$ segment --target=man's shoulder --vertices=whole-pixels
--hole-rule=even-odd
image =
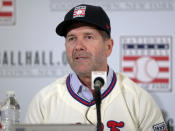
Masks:
[[[66,75],[64,76],[60,78],[59,78],[47,86],[43,88],[37,93],[35,97],[36,97],[43,100],[44,101],[50,98],[50,97],[54,97],[60,94],[66,90],[66,80],[68,76],[69,75]]]
[[[157,108],[154,100],[150,93],[139,85],[124,75],[120,73],[117,73],[118,79],[118,85],[120,89],[122,95],[130,106],[130,107],[134,106],[131,104],[134,102],[137,109],[143,107],[145,107],[145,105],[149,106],[150,108],[154,106],[155,107]]]
[[[139,85],[123,74],[121,73],[116,73],[117,75],[118,84],[120,88],[122,91],[127,93],[132,94],[138,97],[139,96],[141,97],[143,95],[149,97],[150,97],[150,94],[144,89]]]

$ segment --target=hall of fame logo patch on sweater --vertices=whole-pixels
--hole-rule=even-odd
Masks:
[[[121,50],[121,66],[120,66],[123,73],[131,79],[142,87],[150,91],[171,91],[172,87],[171,86],[172,81],[171,67],[172,63],[171,59],[172,55],[172,37],[170,36],[122,36],[120,40],[121,44]]]
[[[167,128],[166,124],[163,122],[155,125],[153,125],[153,127],[154,131],[168,131]]]

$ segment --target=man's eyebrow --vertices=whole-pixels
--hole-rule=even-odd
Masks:
[[[94,35],[94,33],[92,32],[86,32],[83,34],[88,35]]]
[[[69,34],[65,37],[69,37],[76,36],[74,34]]]

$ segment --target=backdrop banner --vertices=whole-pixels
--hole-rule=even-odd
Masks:
[[[174,58],[175,46],[172,44],[175,43],[175,30],[174,26],[175,20],[175,0],[123,0],[125,1],[117,0],[80,0],[30,0],[0,0],[0,101],[5,100],[5,95],[8,90],[14,90],[21,107],[21,122],[23,122],[28,107],[32,99],[38,91],[59,78],[72,72],[67,62],[64,37],[59,37],[55,32],[56,27],[64,18],[65,13],[74,6],[83,3],[103,6],[111,20],[112,32],[112,37],[114,40],[114,46],[113,51],[108,60],[109,65],[117,72],[121,72],[137,83],[140,86],[148,91],[152,95],[156,102],[162,110],[170,131],[172,131],[174,126],[175,114],[174,115],[175,106],[172,102],[175,98],[174,86],[175,76],[175,71],[173,68],[175,64],[175,56]]]

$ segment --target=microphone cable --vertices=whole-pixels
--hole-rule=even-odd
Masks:
[[[89,111],[90,107],[88,107],[87,112],[86,110],[85,116],[89,123],[92,125],[97,126],[91,122],[88,118],[87,115]]]

